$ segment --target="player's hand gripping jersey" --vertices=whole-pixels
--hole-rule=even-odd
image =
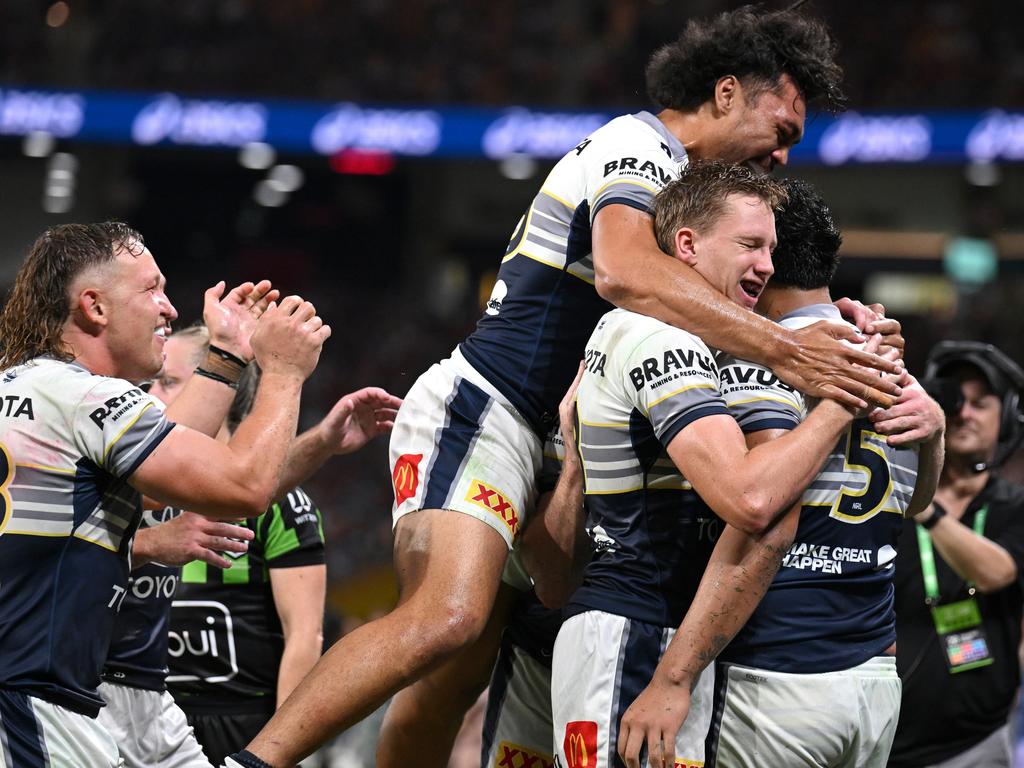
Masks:
[[[893,568],[899,532],[916,483],[918,456],[916,449],[891,447],[866,418],[854,421],[802,498],[802,506],[796,538],[765,598],[721,658],[727,661],[780,672],[805,673],[824,672],[852,668],[883,652],[895,639]],[[745,432],[795,428],[807,412],[803,396],[778,380],[767,368],[723,356],[719,360],[724,394],[731,412]],[[822,320],[841,321],[834,305],[811,305],[781,319],[782,326],[797,328]]]
[[[0,479],[2,486],[0,525],[0,687],[27,693],[93,717],[103,704],[96,692],[119,605],[127,592],[130,544],[141,515],[141,496],[125,481],[173,428],[158,402],[127,381],[93,375],[79,365],[41,358],[3,372],[0,388],[3,406],[0,416]]]
[[[497,282],[476,330],[459,348],[469,363],[492,383],[542,436],[557,419],[557,406],[574,376],[584,345],[601,315],[612,308],[594,289],[594,268],[591,252],[591,229],[595,216],[605,206],[616,202],[649,212],[651,200],[685,166],[686,154],[682,144],[651,113],[643,112],[614,119],[587,138],[557,163],[514,232],[498,274]]]

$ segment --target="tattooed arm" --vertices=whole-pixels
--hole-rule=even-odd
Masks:
[[[716,545],[695,597],[681,625],[658,665],[651,682],[624,714],[619,731],[618,751],[628,768],[640,768],[640,752],[646,742],[651,765],[657,768],[672,768],[676,736],[688,713],[691,692],[702,672],[722,651],[748,619],[764,596],[795,536],[800,508],[799,501],[775,524],[759,535],[751,535],[727,525]],[[785,430],[765,430],[747,436],[748,445],[752,447],[784,434]]]

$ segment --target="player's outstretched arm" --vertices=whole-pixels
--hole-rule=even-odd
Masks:
[[[279,306],[271,304],[258,323],[252,338],[252,346],[263,373],[252,411],[226,445],[180,425],[172,430],[129,478],[129,482],[142,493],[169,504],[219,518],[234,518],[261,514],[271,502],[277,487],[288,448],[295,434],[302,383],[316,366],[322,345],[331,332],[316,315],[314,306],[294,295],[283,300]]]
[[[543,495],[538,501],[536,518],[531,520],[523,535],[520,550],[524,566],[534,582],[537,597],[547,608],[561,608],[579,584],[590,550],[584,527],[585,517],[583,504],[584,486],[583,469],[576,441],[575,425],[576,415],[576,393],[584,371],[582,362],[575,378],[559,406],[560,430],[566,453],[554,491]]]
[[[182,566],[197,559],[218,568],[225,569],[231,567],[231,561],[222,556],[221,552],[245,553],[248,548],[248,543],[255,535],[249,528],[209,519],[201,515],[185,511],[173,519],[155,526],[138,530],[133,541],[131,561],[133,569],[153,561],[168,566]]]
[[[394,425],[394,419],[403,400],[378,387],[366,387],[340,398],[320,423],[295,438],[290,448],[280,483],[280,493],[302,484],[332,456],[351,453],[360,449],[376,436],[389,433]]]
[[[655,768],[674,767],[673,752],[678,732],[688,715],[691,693],[704,669],[716,658],[747,621],[765,594],[794,538],[799,520],[800,504],[797,503],[761,536],[751,536],[727,525],[716,545],[690,608],[659,663],[649,684],[623,715],[619,731],[618,752],[628,768],[641,768],[640,753],[646,744],[650,763]],[[781,430],[766,430],[746,436],[750,448],[786,434]]]
[[[711,346],[770,367],[783,381],[812,396],[835,399],[849,407],[862,408],[869,403],[886,406],[900,393],[897,384],[879,378],[876,372],[898,373],[899,364],[842,343],[843,339],[862,341],[853,330],[843,325],[819,323],[793,332],[736,305],[710,286],[694,269],[673,258],[669,258],[657,247],[650,215],[625,205],[613,204],[600,209],[593,222],[593,256],[597,289],[602,297],[620,307],[652,317],[697,335]]]
[[[211,349],[199,367],[231,382],[236,383],[245,365],[252,361],[253,355],[250,339],[259,317],[265,312],[270,302],[278,299],[278,290],[272,289],[270,281],[264,280],[257,283],[248,282],[240,284],[224,295],[225,283],[220,281],[204,293],[204,322],[209,332]],[[207,376],[195,375],[190,377],[180,393],[164,412],[168,419],[212,437],[217,435],[236,392],[228,383]]]

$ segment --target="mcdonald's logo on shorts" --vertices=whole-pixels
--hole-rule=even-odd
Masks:
[[[465,500],[478,506],[500,517],[508,528],[513,538],[517,535],[519,528],[519,520],[516,511],[505,495],[485,483],[475,479],[470,484]]]
[[[419,478],[419,471],[418,466],[423,457],[423,454],[405,454],[400,456],[395,465],[393,473],[393,482],[396,501],[396,505],[401,505],[404,501],[414,496],[418,488]]]
[[[594,768],[597,764],[597,723],[593,721],[573,721],[566,724],[563,746],[567,762],[567,768]]]

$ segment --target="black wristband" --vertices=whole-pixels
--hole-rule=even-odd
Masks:
[[[197,367],[194,372],[196,375],[203,376],[226,385],[233,389],[237,389],[237,384],[231,381],[225,377],[217,373],[205,369],[201,367]]]
[[[939,520],[947,514],[945,510],[937,503],[933,502],[933,512],[928,518],[921,523],[922,527],[929,531],[931,529],[936,525]]]
[[[242,750],[228,756],[230,758],[240,765],[246,768],[272,768],[272,766],[246,750]]]
[[[209,344],[209,351],[218,356],[225,361],[232,363],[244,369],[248,364],[240,358],[235,355],[212,344]]]

